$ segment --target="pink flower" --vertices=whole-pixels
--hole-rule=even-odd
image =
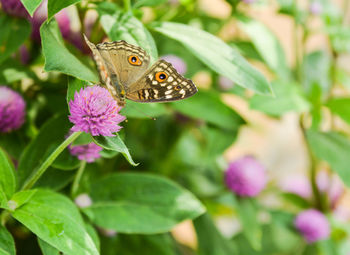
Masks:
[[[227,78],[223,76],[219,76],[218,82],[219,86],[222,90],[226,91],[230,89],[234,86],[234,82]]]
[[[85,193],[81,193],[83,194],[78,195],[75,199],[74,201],[76,205],[80,208],[83,208],[88,207],[92,205],[92,201],[89,195]]]
[[[330,226],[328,221],[324,214],[314,209],[310,209],[302,212],[298,214],[294,222],[294,225],[296,228],[306,240],[308,243],[312,243],[321,240],[327,239],[330,234]]]
[[[25,120],[25,102],[20,94],[5,86],[0,86],[0,132],[6,133],[20,128]]]
[[[265,169],[254,157],[250,156],[245,156],[231,163],[230,164],[225,174],[225,180],[227,187],[240,196],[245,197],[253,197],[259,194],[264,188],[266,184],[266,180]]]
[[[61,33],[63,37],[63,38],[67,39],[70,37],[71,33],[71,28],[70,19],[68,15],[67,10],[63,9],[55,15],[55,18],[57,22],[60,29]]]
[[[94,136],[102,135],[103,136],[114,136],[113,133],[117,132],[122,128],[118,124],[126,119],[125,117],[119,114],[121,108],[106,89],[99,86],[89,86],[75,93],[74,100],[69,102],[70,112],[69,120],[74,124],[72,131],[81,131],[92,134]]]
[[[76,156],[77,156],[79,160],[84,160],[89,163],[91,163],[95,161],[97,159],[101,157],[100,153],[99,153],[103,148],[99,146],[94,143],[88,143],[90,144],[82,145],[78,145],[74,146],[70,145],[68,147],[69,150],[71,155]]]
[[[18,17],[27,18],[29,17],[29,14],[23,5],[20,0],[0,0],[1,5],[4,12],[10,15]]]
[[[293,193],[298,195],[306,199],[309,199],[312,195],[312,188],[310,184],[310,181],[303,175],[297,175],[293,176],[289,176],[285,179],[281,181],[279,185],[281,189],[285,192]]]
[[[322,4],[318,1],[313,1],[310,5],[309,10],[311,14],[316,15],[320,15],[322,13],[323,9],[323,8]]]
[[[176,69],[179,74],[185,74],[187,70],[187,66],[185,62],[179,57],[178,56],[169,54],[170,55],[165,55],[160,58],[163,59],[168,62],[172,64],[175,69]]]

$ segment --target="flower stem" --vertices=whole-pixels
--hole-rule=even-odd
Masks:
[[[71,197],[73,198],[76,193],[78,190],[80,181],[83,173],[85,169],[86,163],[86,162],[84,159],[83,162],[82,160],[79,168],[74,179],[71,190]]]
[[[124,2],[124,8],[125,12],[129,12],[131,9],[131,4],[130,0],[123,0]]]
[[[43,163],[39,168],[26,182],[23,186],[21,190],[26,190],[32,188],[39,178],[44,174],[47,169],[60,154],[63,150],[77,138],[82,132],[74,132],[74,133],[70,135],[67,139],[58,146]]]

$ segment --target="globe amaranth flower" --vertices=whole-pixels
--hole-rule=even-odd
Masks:
[[[25,120],[25,102],[21,95],[13,90],[9,88],[4,86],[0,86],[0,132],[6,133],[20,128]]]
[[[310,4],[309,9],[310,13],[314,15],[320,15],[322,13],[323,9],[323,8],[322,4],[318,1],[314,1]]]
[[[175,55],[169,54],[170,55],[165,55],[160,58],[163,59],[172,64],[175,69],[176,69],[179,74],[183,75],[185,74],[187,70],[187,66],[185,62],[179,57]]]
[[[95,161],[97,159],[101,157],[100,152],[103,148],[99,146],[94,143],[88,143],[90,144],[80,145],[74,145],[76,146],[70,145],[68,147],[68,151],[69,149],[71,155],[75,156],[80,160],[84,160],[89,163],[91,163]]]
[[[253,157],[251,156],[245,156],[229,164],[229,166],[225,174],[225,181],[228,188],[238,195],[244,197],[253,197],[257,195],[262,191],[266,184],[266,177],[265,170],[264,166]]]
[[[29,16],[29,14],[23,5],[20,0],[0,0],[1,5],[4,12],[10,15],[18,17],[28,18]]]
[[[330,236],[330,226],[328,221],[324,214],[317,210],[313,209],[308,209],[298,214],[294,221],[294,225],[308,243],[311,243],[326,239]]]
[[[222,90],[226,91],[230,89],[234,86],[234,82],[231,80],[223,76],[219,76],[218,81],[219,86]]]
[[[114,136],[113,133],[118,131],[122,128],[118,124],[125,120],[125,117],[119,114],[120,108],[117,103],[110,94],[108,90],[99,86],[89,86],[75,93],[74,100],[69,102],[70,110],[70,114],[69,119],[74,125],[71,130],[74,131],[81,131],[92,134],[94,136],[102,135],[103,136]]]
[[[81,193],[83,194],[78,195],[75,199],[74,201],[76,205],[80,208],[83,208],[88,207],[92,205],[92,201],[89,195],[85,193]]]

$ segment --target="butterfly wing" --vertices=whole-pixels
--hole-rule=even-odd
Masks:
[[[193,95],[197,92],[197,88],[191,80],[185,78],[177,72],[173,66],[169,63],[164,60],[158,60],[141,78],[134,83],[129,86],[126,92],[126,98],[133,101],[142,102],[163,102],[180,100],[189,97]]]
[[[117,98],[119,102],[130,84],[136,81],[143,74],[144,74],[149,66],[150,58],[148,54],[141,48],[130,44],[124,41],[108,42],[101,43],[96,45],[92,43],[84,36],[86,42],[90,48],[99,71],[101,82],[106,85],[107,88],[113,96]],[[132,62],[133,58],[137,60],[135,63]]]

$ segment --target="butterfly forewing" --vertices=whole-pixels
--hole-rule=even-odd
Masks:
[[[192,81],[181,76],[172,66],[172,65],[164,60],[159,60],[148,69],[150,61],[150,57],[142,48],[129,44],[124,41],[109,42],[101,43],[96,45],[92,43],[84,36],[87,43],[93,53],[93,56],[100,74],[101,81],[116,99],[119,105],[123,106],[125,103],[125,98],[139,102],[162,102],[180,100],[191,96],[197,92],[197,88]]]
[[[131,100],[141,102],[163,102],[179,100],[189,97],[196,93],[197,89],[191,80],[185,78],[178,73],[172,65],[164,60],[158,60],[150,69],[147,73],[142,76],[139,80],[129,86],[127,92],[126,97]],[[165,79],[161,81],[160,76],[164,74]]]

